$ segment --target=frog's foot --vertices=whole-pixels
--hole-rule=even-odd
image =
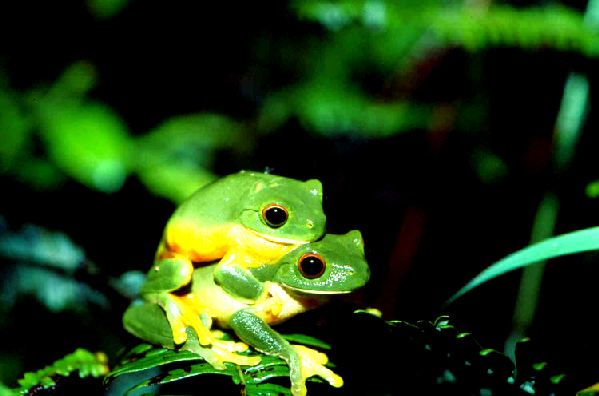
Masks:
[[[170,296],[174,303],[169,308],[171,309],[166,309],[170,325],[173,332],[173,336],[176,344],[183,344],[187,339],[186,327],[190,326],[195,330],[198,336],[198,342],[202,345],[209,345],[214,341],[214,337],[208,328],[204,324],[200,318],[200,313],[205,313],[201,306],[196,306],[189,304],[186,297],[182,297],[171,295]]]
[[[267,280],[264,285],[265,289],[269,292],[266,294],[269,296],[262,304],[264,310],[276,318],[281,314],[283,310],[284,302],[283,296],[281,296],[281,291],[279,288],[272,286],[275,285]]]
[[[292,375],[292,382],[291,391],[294,396],[305,396],[307,391],[305,383],[306,379],[312,376],[317,375],[326,380],[331,385],[335,387],[341,387],[343,384],[343,379],[332,371],[324,366],[328,362],[328,358],[325,354],[301,345],[292,345],[299,356],[301,360],[301,379],[295,381]]]
[[[249,356],[241,355],[234,352],[243,352],[239,349],[247,350],[247,345],[242,343],[238,343],[231,341],[222,341],[218,340],[213,343],[212,348],[215,354],[221,362],[230,362],[239,365],[243,365],[252,366],[261,363],[261,356]],[[226,343],[225,345],[221,345],[221,343]],[[232,345],[233,349],[234,350],[230,350]]]
[[[213,367],[220,370],[224,370],[226,368],[224,363],[227,362],[233,363],[237,365],[245,365],[252,366],[260,363],[262,357],[258,356],[249,357],[251,356],[240,355],[231,350],[233,347],[229,344],[239,344],[232,341],[227,341],[215,340],[210,346],[204,346],[193,343],[186,343],[183,348],[195,353],[199,355],[203,358]],[[248,346],[244,344],[246,351]]]
[[[246,343],[239,341],[233,341],[223,340],[225,333],[221,330],[215,329],[211,331],[214,338],[213,344],[224,350],[231,352],[243,352],[247,351],[249,347]]]

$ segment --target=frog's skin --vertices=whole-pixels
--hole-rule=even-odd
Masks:
[[[186,326],[193,326],[201,345],[209,345],[214,339],[206,327],[196,319],[190,319],[182,313],[183,308],[172,292],[190,283],[194,272],[194,263],[206,263],[220,260],[219,265],[212,267],[215,278],[221,277],[221,272],[243,272],[250,268],[273,264],[294,248],[323,237],[326,218],[322,209],[322,186],[318,180],[309,180],[305,182],[267,174],[243,171],[218,180],[200,189],[176,209],[166,226],[162,240],[157,251],[154,265],[141,289],[141,294],[145,301],[159,305],[166,313],[176,345],[185,342],[187,338]]]
[[[190,321],[201,321],[207,329],[214,324],[219,327],[232,329],[244,342],[264,353],[278,356],[285,360],[290,367],[291,389],[295,396],[306,395],[305,379],[315,374],[325,378],[331,385],[339,387],[344,383],[340,377],[324,366],[327,361],[326,355],[301,345],[292,345],[269,326],[326,303],[332,296],[350,292],[365,285],[369,278],[370,272],[364,256],[364,245],[359,231],[352,231],[344,235],[327,234],[322,240],[299,246],[274,264],[253,267],[246,271],[232,271],[220,278],[215,279],[212,272],[217,264],[196,269],[193,274],[190,290],[172,296],[182,308],[183,315]],[[172,348],[175,344],[164,314],[155,304],[146,304],[129,307],[123,318],[125,328],[133,334],[150,342]],[[258,363],[253,359],[233,353],[245,349],[244,344],[215,340],[211,346],[201,345],[198,338],[188,327],[187,334],[193,336],[181,347],[199,354],[215,367],[222,368],[225,361],[249,365]],[[174,258],[170,261],[174,263],[180,258]],[[228,287],[220,287],[226,282]]]

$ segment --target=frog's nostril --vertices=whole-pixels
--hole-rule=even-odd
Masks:
[[[312,221],[308,220],[307,222],[307,226],[308,228],[312,228],[314,227],[314,223]]]

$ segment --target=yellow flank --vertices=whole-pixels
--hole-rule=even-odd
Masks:
[[[227,233],[230,226],[198,227],[191,222],[180,221],[168,224],[165,231],[165,244],[159,248],[158,259],[164,258],[175,257],[180,254],[193,262],[204,262],[217,260],[224,256],[230,248],[229,240],[227,238]]]
[[[224,258],[223,264],[234,264],[245,268],[256,267],[266,264],[275,263],[286,254],[302,242],[294,243],[287,241],[274,240],[264,235],[257,233],[250,229],[239,225],[231,225],[208,227],[198,227],[191,222],[177,221],[168,224],[165,231],[164,241],[160,244],[157,254],[157,259],[177,257],[183,257],[193,262],[207,262]]]

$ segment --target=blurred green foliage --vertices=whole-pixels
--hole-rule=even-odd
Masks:
[[[3,132],[3,143],[0,147],[0,171],[41,189],[57,188],[69,177],[92,189],[109,193],[119,190],[128,176],[137,175],[151,192],[178,202],[199,187],[213,180],[213,154],[225,148],[242,153],[254,150],[257,135],[269,134],[294,116],[307,128],[324,136],[352,133],[376,138],[416,129],[430,130],[439,103],[412,100],[409,96],[380,97],[360,84],[355,76],[366,71],[386,75],[406,76],[415,57],[441,48],[459,46],[472,51],[479,51],[489,47],[513,47],[527,50],[550,48],[555,50],[577,52],[587,57],[599,56],[599,33],[583,22],[582,14],[563,7],[552,6],[518,9],[507,6],[488,6],[474,2],[444,2],[432,0],[415,3],[368,0],[341,2],[294,2],[291,6],[299,18],[318,22],[329,30],[324,40],[307,40],[301,62],[287,65],[298,70],[297,83],[272,90],[266,95],[255,118],[240,122],[222,114],[206,113],[176,115],[149,131],[133,136],[124,119],[107,104],[93,99],[88,95],[100,82],[96,65],[84,60],[73,63],[50,85],[22,93],[11,89],[9,76],[0,74],[0,128]],[[127,1],[90,0],[85,3],[91,13],[101,19],[113,18],[127,6]],[[458,119],[471,121],[484,118],[485,107],[464,103],[456,109]],[[483,161],[481,171],[501,168]],[[32,141],[40,140],[44,148],[41,156]]]
[[[77,349],[76,351],[35,372],[25,373],[22,379],[19,380],[19,389],[15,390],[15,394],[26,394],[35,387],[46,389],[50,388],[56,385],[58,375],[64,377],[74,373],[81,378],[90,377],[102,378],[109,372],[106,355],[100,354],[95,354],[83,349]]]

